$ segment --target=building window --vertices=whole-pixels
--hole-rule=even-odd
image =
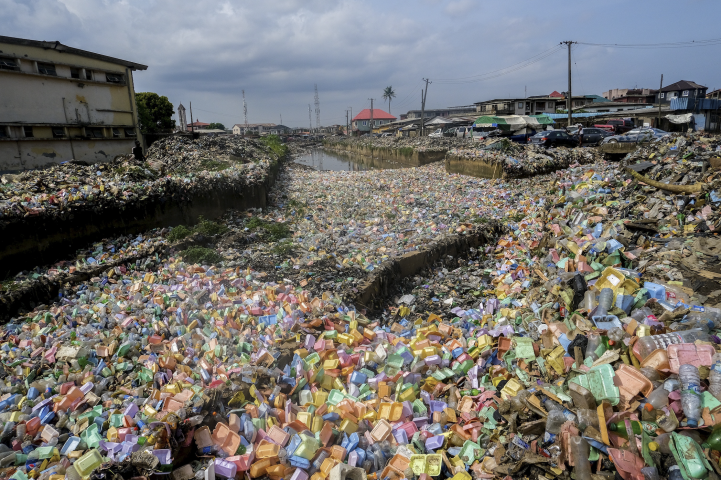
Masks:
[[[86,134],[88,137],[97,138],[104,138],[104,133],[102,128],[87,128],[86,130]]]
[[[38,63],[38,72],[41,74],[48,75],[57,76],[55,65],[51,64],[42,63]]]
[[[524,105],[524,103],[522,102],[518,102],[517,107],[519,109],[523,109]]]
[[[123,83],[123,75],[110,73],[106,73],[106,81],[110,83],[119,83],[117,84]]]
[[[682,96],[687,97],[689,96],[689,90],[685,90],[682,92]]]
[[[660,93],[660,97],[661,99],[665,98],[665,93]]]
[[[85,75],[86,76],[86,80],[93,80],[92,71],[90,70],[86,70]]]
[[[112,132],[113,138],[120,138],[121,136],[121,134],[120,129],[116,128],[112,128]]]
[[[65,133],[64,128],[58,127],[53,127],[52,130],[53,138],[63,138],[65,137]]]
[[[6,58],[0,58],[0,70],[6,70],[19,71],[19,67],[14,59]]]
[[[0,126],[0,138],[7,138],[8,136],[7,131],[5,126]]]
[[[554,102],[547,102],[547,108],[549,109],[553,109],[555,105],[554,106]]]
[[[136,135],[135,130],[131,128],[125,128],[125,136],[128,137],[135,137]]]
[[[23,128],[24,132],[24,136],[27,138],[32,138],[34,137],[33,132],[33,127],[29,126],[24,126]]]
[[[80,69],[71,67],[70,70],[71,74],[71,78],[76,79],[80,79]]]
[[[361,125],[366,126],[368,125],[368,121],[363,121],[363,124]]]

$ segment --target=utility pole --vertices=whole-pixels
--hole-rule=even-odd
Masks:
[[[661,121],[661,92],[663,81],[663,73],[661,76],[659,92],[658,93],[659,104],[658,105],[658,121],[657,123],[656,128],[660,129]]]
[[[192,102],[190,102],[190,106],[191,124],[191,133],[194,133],[194,123],[192,111]]]
[[[245,134],[247,134],[248,128],[247,106],[245,98],[245,95],[244,90],[242,90],[243,102],[244,119],[245,123]]]
[[[572,115],[572,86],[571,63],[571,48],[572,44],[577,43],[572,41],[564,41],[560,44],[566,44],[568,48],[568,97],[567,102],[568,118],[568,122],[567,127],[571,127]]]
[[[350,111],[350,124],[351,131],[350,133],[352,137],[352,126],[353,118],[352,111],[352,107],[349,107]]]
[[[423,78],[422,80],[426,82],[425,89],[425,94],[423,90],[421,92],[422,98],[421,119],[421,123],[420,128],[421,136],[423,136],[425,131],[424,126],[424,113],[426,100],[427,96],[427,92],[428,84],[431,83],[428,79]]]
[[[374,99],[370,98],[369,100],[371,101],[370,118],[370,123],[369,128],[370,126],[370,133],[369,131],[371,138],[373,135],[373,103]]]
[[[315,84],[315,91],[314,102],[315,106],[316,122],[316,129],[319,130],[320,128],[320,110],[319,97],[318,93],[317,84]]]
[[[311,106],[312,105],[308,104],[309,110],[309,134],[312,133],[312,121],[311,110]]]
[[[346,136],[348,136],[349,132],[349,113],[347,109],[346,111]]]
[[[280,125],[283,125],[282,116],[282,114],[280,114]]]

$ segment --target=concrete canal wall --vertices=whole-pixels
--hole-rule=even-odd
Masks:
[[[446,150],[438,151],[419,151],[411,147],[406,147],[396,148],[380,146],[379,147],[341,142],[323,141],[324,148],[335,151],[349,153],[357,155],[395,162],[409,166],[420,166],[443,160],[446,154]]]

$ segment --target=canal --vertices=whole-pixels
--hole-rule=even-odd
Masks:
[[[295,163],[305,165],[319,171],[362,171],[376,169],[389,169],[408,168],[408,166],[398,163],[365,156],[356,155],[321,149],[313,149],[309,154],[301,156],[295,159]]]

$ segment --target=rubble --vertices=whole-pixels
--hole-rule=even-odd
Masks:
[[[720,172],[712,163],[721,153],[719,137],[692,135],[664,139],[630,154],[619,164],[596,160],[527,179],[482,179],[446,174],[438,163],[412,169],[348,173],[295,171],[282,176],[270,209],[228,213],[221,227],[196,227],[154,233],[164,247],[171,237],[176,248],[135,269],[116,264],[64,290],[58,301],[12,319],[1,332],[0,476],[16,478],[126,478],[169,474],[171,478],[288,478],[298,480],[470,478],[643,478],[712,478],[721,473],[721,361]],[[371,275],[378,265],[480,227],[494,219],[505,224],[505,232],[495,242],[441,257],[426,269],[393,283],[381,309],[361,311],[347,300],[358,283],[335,280]],[[193,264],[183,252],[197,243],[224,257],[220,262]],[[700,192],[668,192],[670,185],[700,185]],[[664,187],[640,183],[626,168]]]

